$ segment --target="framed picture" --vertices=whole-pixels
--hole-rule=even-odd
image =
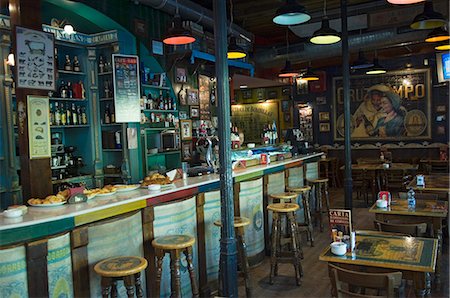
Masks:
[[[329,132],[330,130],[330,123],[320,123],[319,126],[319,131],[322,132]]]
[[[179,119],[184,120],[189,119],[187,112],[185,111],[180,110],[179,113]]]
[[[326,104],[326,97],[324,96],[320,96],[316,97],[316,104],[318,105],[322,105]]]
[[[282,95],[285,96],[290,96],[291,94],[291,88],[290,86],[288,87],[282,87]]]
[[[251,99],[252,97],[252,90],[243,90],[242,93],[242,98],[245,99]]]
[[[192,120],[180,120],[180,128],[181,140],[192,140]]]
[[[182,156],[182,160],[185,161],[190,160],[192,159],[193,151],[193,146],[192,142],[184,142],[183,141],[181,150]]]
[[[436,112],[441,113],[445,113],[446,111],[446,106],[444,105],[440,105],[436,106]]]
[[[273,91],[269,91],[268,94],[268,99],[276,99],[278,96],[278,92],[275,90],[271,90]]]
[[[296,93],[297,95],[304,94],[308,94],[308,81],[303,80],[299,78],[297,78],[296,81]]]
[[[186,83],[187,81],[187,72],[185,68],[176,68],[176,82],[179,83]]]
[[[330,119],[329,112],[319,112],[319,121],[329,121]]]
[[[288,112],[289,110],[289,101],[285,100],[281,102],[282,111],[284,112]]]
[[[51,156],[49,113],[49,98],[35,95],[28,95],[27,98],[28,125],[29,143],[29,151],[30,159],[46,158]]]
[[[15,82],[16,82],[18,88],[26,88],[46,90],[55,90],[55,71],[56,69],[54,55],[54,37],[53,33],[49,33],[26,28],[17,26],[16,29],[16,45],[17,51],[16,64],[15,68],[17,69]]]
[[[199,105],[199,93],[197,89],[190,89],[188,90],[187,91],[187,104],[190,105]]]
[[[441,125],[440,125],[436,127],[438,128],[437,129],[436,131],[437,135],[445,135],[445,126]]]
[[[193,118],[199,118],[200,111],[199,110],[199,106],[190,106],[190,117]]]
[[[288,123],[290,122],[291,118],[291,113],[287,112],[286,112],[282,115],[284,115],[284,121]]]

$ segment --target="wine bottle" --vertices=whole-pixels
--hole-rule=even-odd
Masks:
[[[50,125],[54,125],[55,120],[53,107],[53,103],[50,103],[49,111]]]
[[[58,102],[55,102],[55,110],[54,121],[54,125],[58,125],[57,126],[61,125],[61,116],[58,104]]]
[[[164,108],[164,100],[163,96],[162,91],[160,91],[159,100],[159,105],[158,109],[163,110]]]
[[[66,108],[66,119],[67,125],[71,125],[73,124],[72,121],[71,109],[69,105],[69,103],[67,103]]]
[[[113,106],[111,109],[110,115],[110,119],[111,123],[115,123],[115,111]]]
[[[105,109],[104,118],[104,123],[106,124],[110,124],[111,120],[110,115],[111,117],[111,114],[109,104],[107,104]]]
[[[98,69],[99,73],[101,73],[105,72],[104,67],[105,67],[103,55],[100,55],[99,58]]]
[[[68,96],[68,92],[67,87],[64,81],[62,79],[59,89],[59,94],[60,98],[67,98]]]
[[[78,116],[76,108],[74,103],[72,103],[72,108],[71,106],[72,112],[71,110],[72,116],[72,121],[73,125],[77,125],[78,123]]]
[[[73,98],[73,92],[72,83],[69,81],[68,80],[67,87],[67,97],[69,98]]]
[[[73,69],[72,70],[72,65],[70,60],[69,55],[66,55],[65,57],[65,61],[64,70],[68,71],[72,71]]]
[[[111,96],[109,86],[109,81],[105,81],[104,90],[104,94],[105,98],[110,98]]]
[[[78,72],[82,71],[81,70],[79,61],[77,56],[74,56],[73,67],[73,71]]]
[[[83,107],[82,110],[82,124],[85,125],[89,122],[87,120],[86,107]]]
[[[64,110],[64,106],[61,102],[60,112],[61,120],[61,125],[65,125],[67,124],[66,113]]]
[[[82,115],[81,108],[80,106],[77,106],[77,110],[78,122],[77,120],[78,124],[82,125],[80,124],[86,124],[84,123],[83,123],[83,119]]]

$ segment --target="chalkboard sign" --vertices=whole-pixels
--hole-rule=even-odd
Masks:
[[[113,68],[114,96],[114,100],[116,115],[116,122],[120,123],[135,122],[140,122],[140,85],[139,72],[138,68],[139,62],[138,57],[133,55],[125,55],[113,54]]]

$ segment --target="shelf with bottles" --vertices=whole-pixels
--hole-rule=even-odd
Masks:
[[[57,43],[55,49],[54,48],[55,53],[55,57],[56,67],[58,71],[58,74],[85,75],[83,71],[87,64],[83,63],[81,57],[86,57],[87,51],[84,47],[77,47],[67,46],[67,44]]]
[[[66,101],[81,102],[85,102],[88,100],[81,98],[66,98],[54,97],[50,97],[49,100],[52,101]]]
[[[50,102],[50,125],[52,128],[57,127],[89,127],[89,118],[86,105],[86,101],[77,103],[65,101],[61,102],[58,100]]]

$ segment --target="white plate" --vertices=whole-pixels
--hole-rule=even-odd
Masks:
[[[170,183],[172,184],[161,185],[161,190],[165,190],[170,189],[176,186],[174,185],[176,184]]]
[[[112,191],[114,192],[104,193],[98,193],[94,196],[97,197],[105,197],[113,195],[118,191]]]
[[[116,189],[117,187],[117,192],[126,192],[135,190],[139,188],[141,186],[138,184],[135,184],[131,185],[126,185],[129,187],[122,188],[118,186],[126,186],[124,185],[115,185]]]
[[[96,197],[96,194],[92,194],[90,195],[85,195],[87,196],[87,200],[90,200]]]
[[[37,207],[51,207],[60,206],[66,204],[66,202],[58,202],[60,203],[44,204],[31,204],[29,203],[30,206]]]

